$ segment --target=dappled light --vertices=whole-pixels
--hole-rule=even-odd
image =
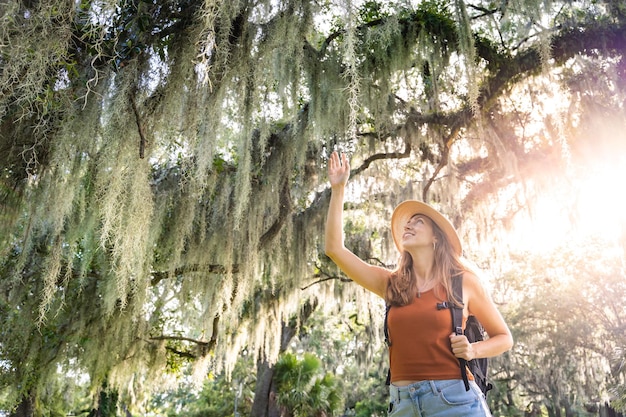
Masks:
[[[381,336],[382,302],[357,288],[323,254],[323,228],[330,193],[325,169],[331,150],[349,152],[352,172],[345,204],[345,244],[369,263],[392,267],[399,261],[388,226],[393,208],[404,199],[420,199],[438,208],[459,229],[467,256],[485,269],[485,279],[515,332],[519,349],[493,366],[498,392],[489,401],[504,416],[579,415],[605,401],[626,411],[624,384],[624,260],[626,256],[626,43],[626,15],[620,1],[382,1],[62,0],[34,1],[6,0],[0,14],[0,410],[22,417],[101,411],[113,403],[134,415],[157,415],[159,397],[175,410],[174,387],[187,387],[199,401],[233,401],[256,417],[282,412],[294,414],[294,404],[274,383],[276,362],[285,364],[281,389],[306,393],[287,370],[311,366],[317,371],[310,381],[328,404],[310,405],[307,412],[331,414],[343,407],[348,415],[384,415],[380,393],[368,394],[384,370]],[[581,368],[570,368],[555,337],[565,333]],[[587,317],[591,319],[589,348],[575,324]],[[559,375],[529,374],[527,369],[559,368]],[[616,303],[590,313],[587,309],[606,298]],[[367,383],[342,397],[337,390],[351,390],[362,377]],[[201,406],[188,416],[204,415]],[[240,391],[228,384],[235,377]]]

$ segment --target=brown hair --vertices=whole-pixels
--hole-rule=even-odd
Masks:
[[[435,222],[431,221],[437,242],[435,248],[434,263],[432,273],[436,282],[445,290],[446,294],[453,294],[452,289],[452,277],[463,273],[469,269],[453,249],[445,235]],[[391,274],[387,287],[385,296],[385,300],[388,305],[401,306],[411,304],[418,292],[417,285],[417,280],[414,274],[413,267],[413,258],[409,252],[403,251],[400,257],[398,266]],[[454,299],[453,302],[458,305],[462,305],[463,301]]]

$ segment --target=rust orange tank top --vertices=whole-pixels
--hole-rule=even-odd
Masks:
[[[405,380],[415,381],[428,380],[460,379],[459,360],[452,354],[449,337],[452,332],[452,319],[449,309],[437,310],[437,304],[447,299],[445,292],[441,287],[438,291],[434,289],[426,292],[415,298],[412,304],[400,307],[392,307],[389,312],[388,319],[388,328],[391,345],[389,349],[391,376],[391,382]],[[468,378],[473,379],[469,373]]]

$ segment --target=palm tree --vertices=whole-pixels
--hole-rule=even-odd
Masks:
[[[314,354],[306,353],[301,361],[295,355],[288,353],[281,356],[276,366],[275,380],[277,388],[277,402],[281,409],[281,417],[299,417],[312,416],[321,417],[332,416],[341,406],[341,399],[339,392],[337,379],[331,373],[325,373],[321,367],[321,362]]]

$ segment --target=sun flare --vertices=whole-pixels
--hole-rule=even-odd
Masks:
[[[592,169],[586,170],[583,175],[579,175],[538,197],[530,210],[517,218],[510,243],[512,248],[534,252],[546,251],[574,241],[581,242],[592,239],[604,242],[608,245],[623,244],[626,237],[626,194],[623,190],[626,177],[626,155],[615,164],[595,164]]]

